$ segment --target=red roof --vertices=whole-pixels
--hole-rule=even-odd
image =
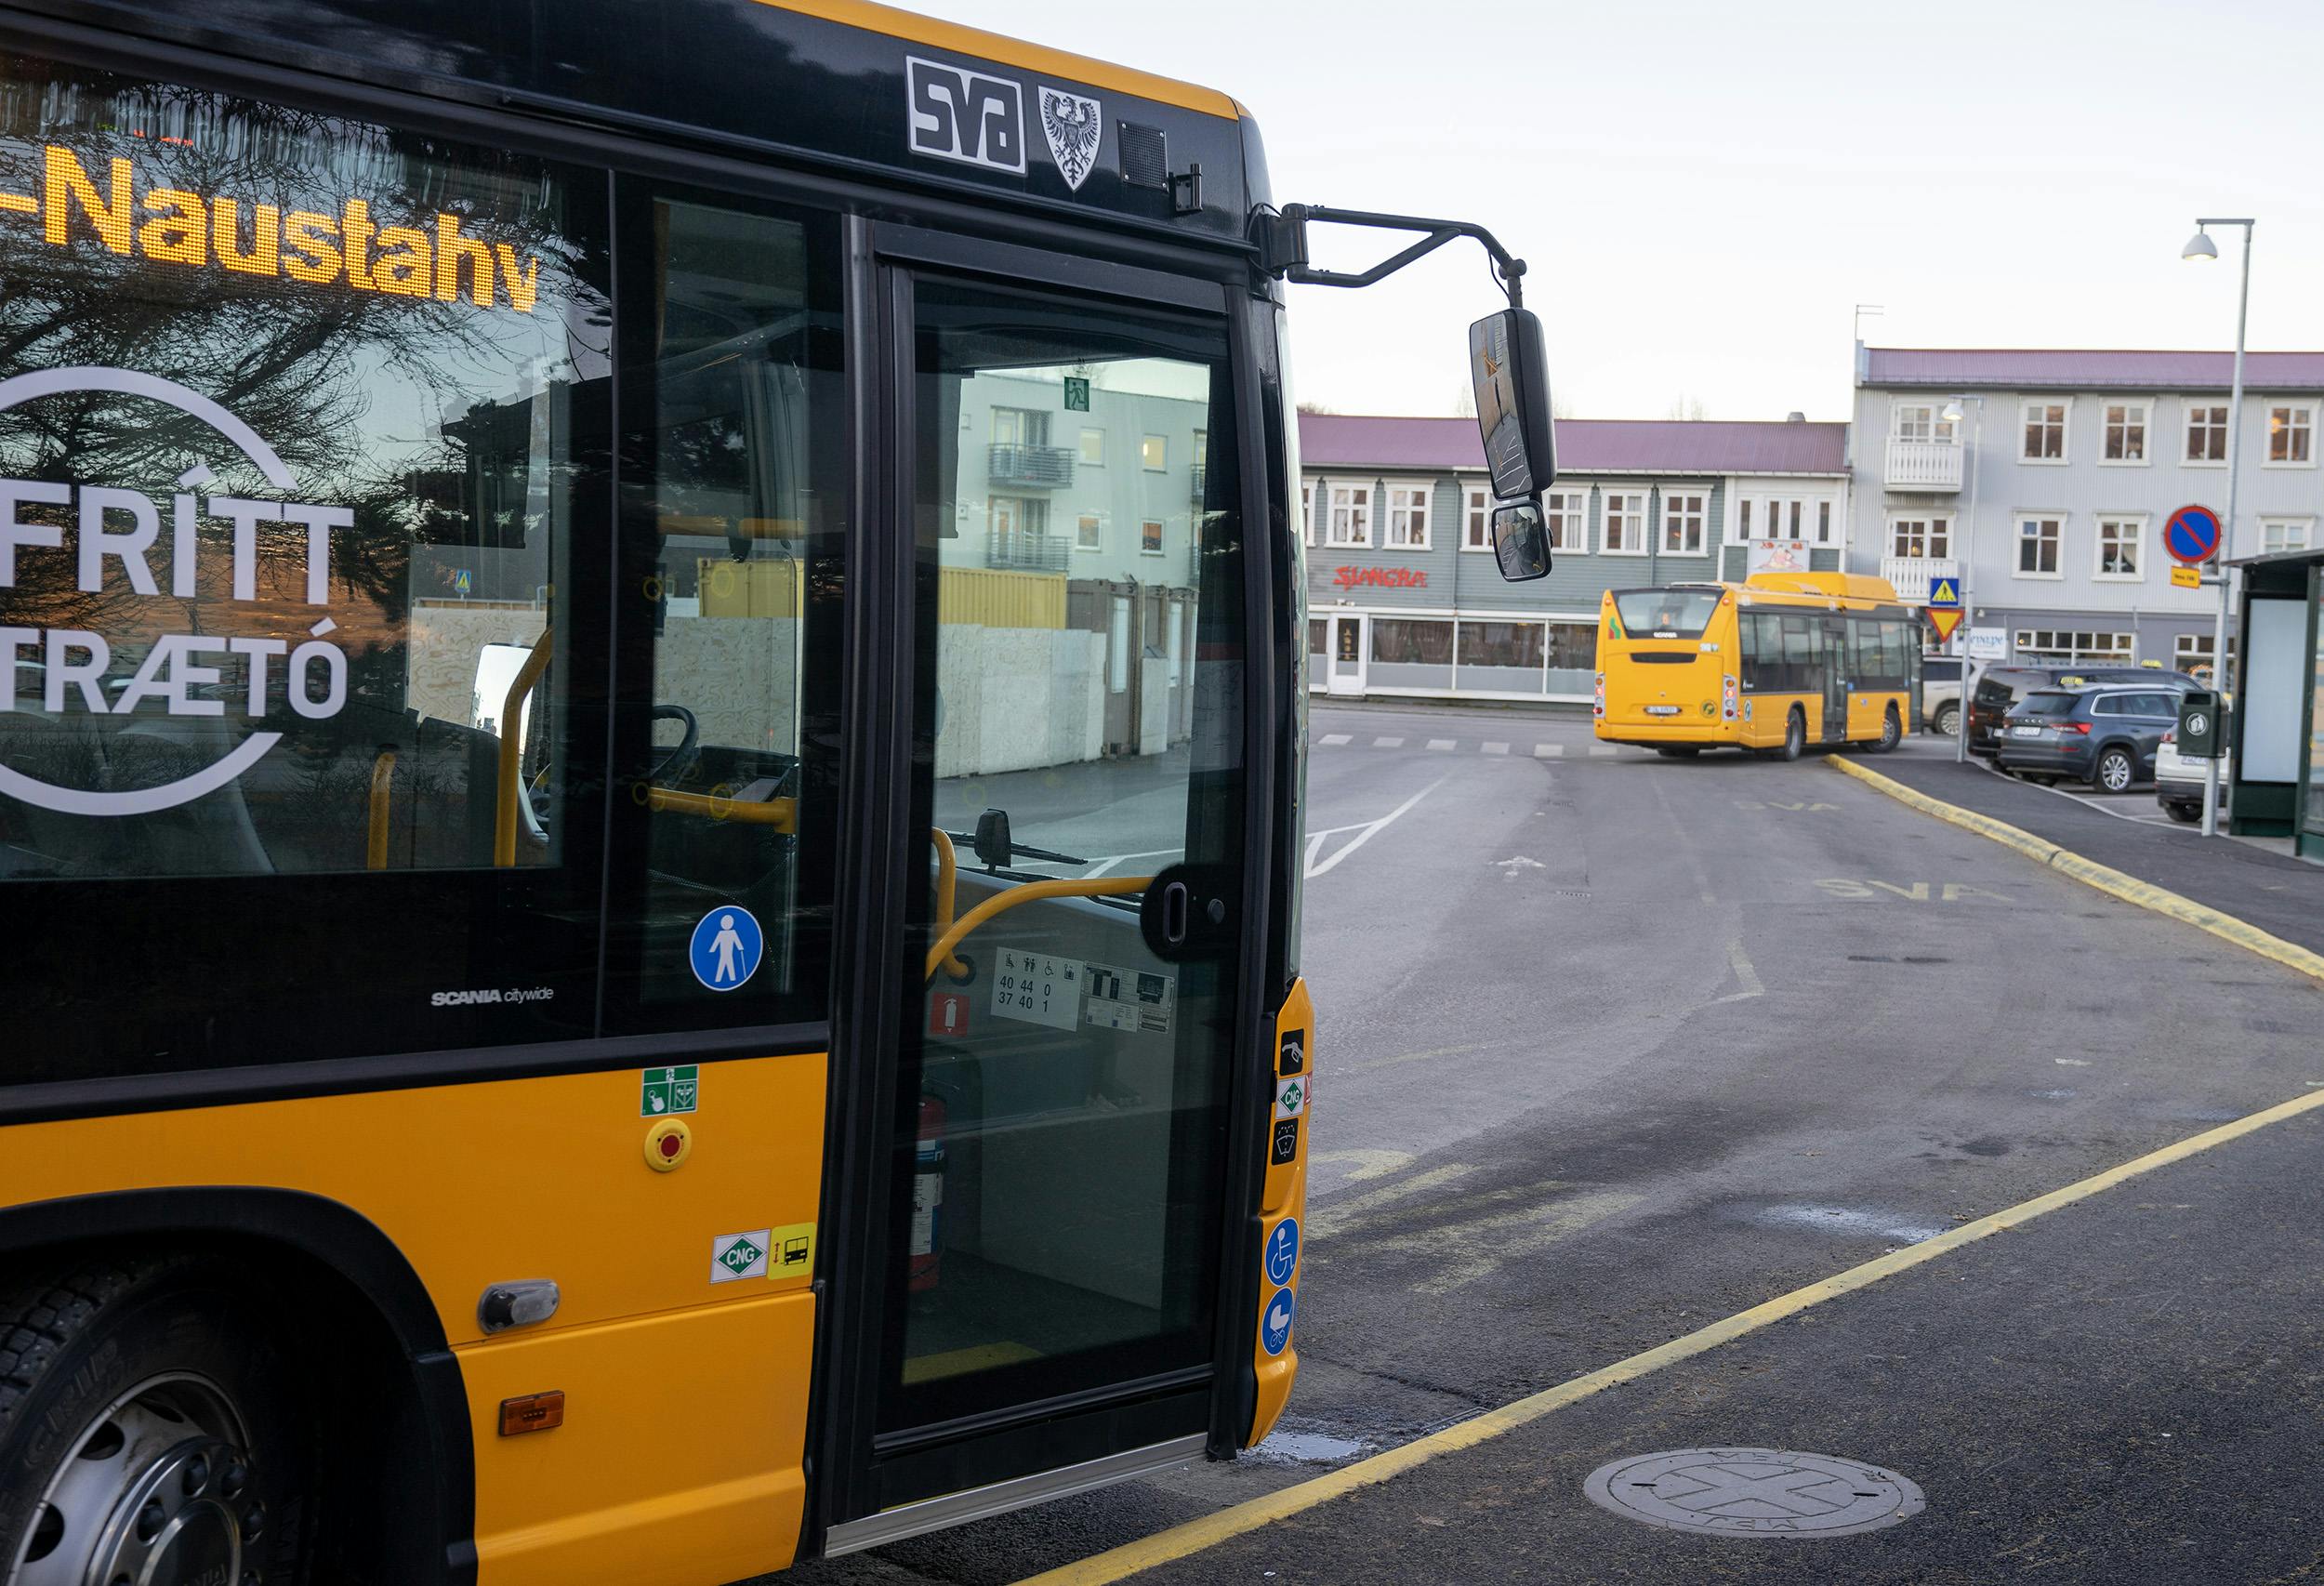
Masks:
[[[2114,389],[2140,390],[2229,390],[2232,377],[2231,351],[2106,350],[1974,350],[1866,348],[1864,385],[1876,387],[1927,386],[1959,390],[2045,388],[2088,390]],[[2324,390],[2324,351],[2246,352],[2245,385],[2250,390]]]
[[[1631,472],[1844,474],[1847,470],[1845,423],[1559,419],[1554,423],[1559,473]],[[1299,420],[1303,466],[1482,469],[1486,465],[1478,425],[1472,418],[1393,417],[1302,413]]]

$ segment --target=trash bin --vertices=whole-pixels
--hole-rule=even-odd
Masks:
[[[2225,740],[2217,694],[2207,691],[2191,691],[2182,696],[2179,705],[2175,742],[2178,753],[2185,759],[2214,760],[2222,756]]]

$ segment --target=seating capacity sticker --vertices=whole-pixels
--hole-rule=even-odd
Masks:
[[[1086,968],[1080,961],[1004,948],[994,971],[991,1011],[997,1016],[1068,1030],[1077,1027]]]

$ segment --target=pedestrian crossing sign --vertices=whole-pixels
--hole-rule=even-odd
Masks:
[[[1940,577],[1932,581],[1927,602],[1933,612],[1941,609],[1948,609],[1958,612],[1961,602],[1958,582],[1950,577]]]

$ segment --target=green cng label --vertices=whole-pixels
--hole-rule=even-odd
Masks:
[[[696,1112],[698,1103],[698,1064],[642,1070],[640,1117],[653,1117]]]
[[[711,1282],[715,1284],[767,1275],[768,1252],[772,1242],[770,1230],[759,1230],[746,1233],[720,1236],[714,1239]]]

